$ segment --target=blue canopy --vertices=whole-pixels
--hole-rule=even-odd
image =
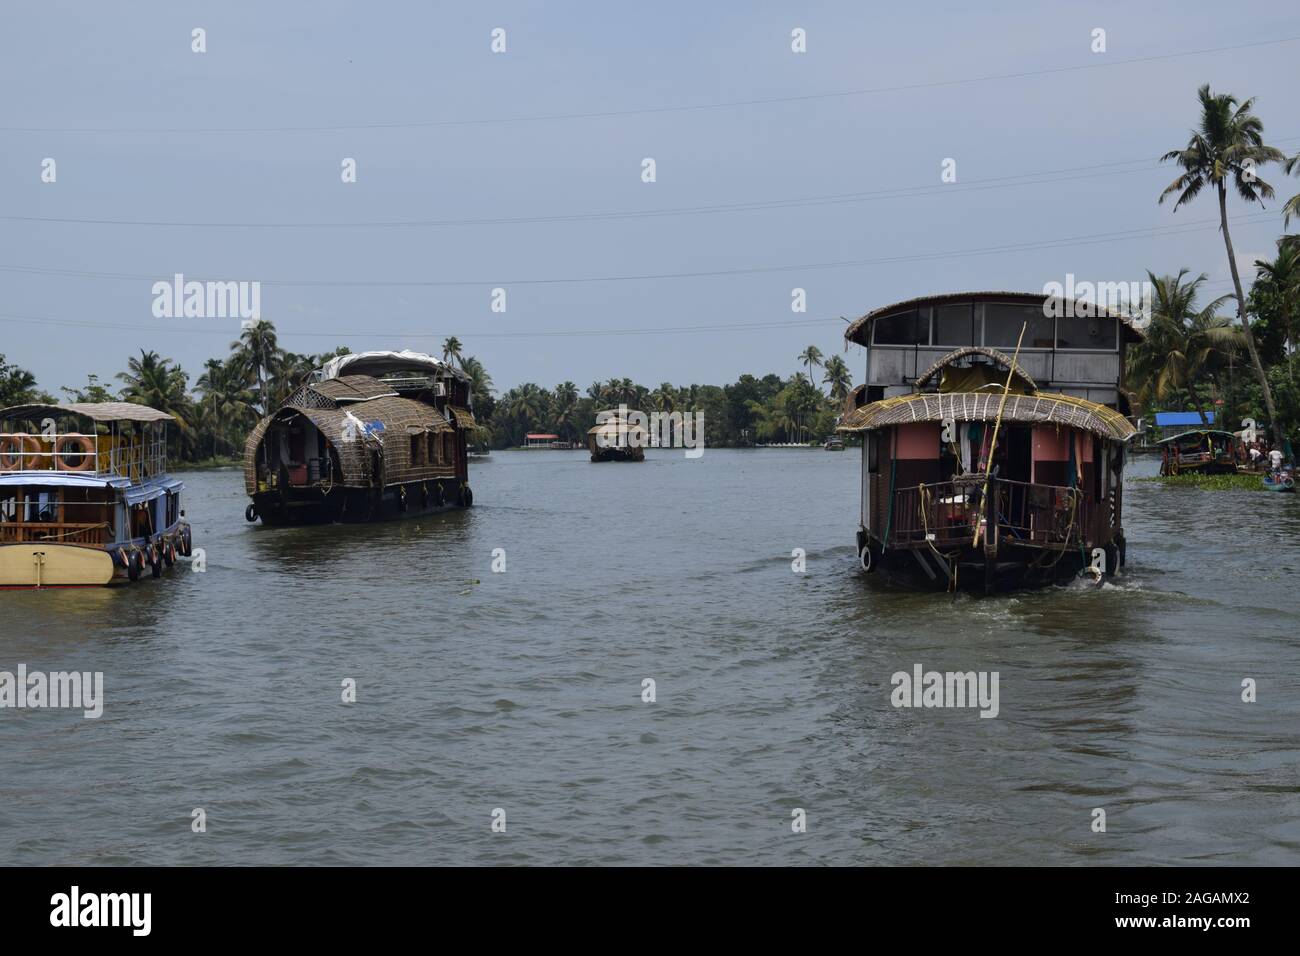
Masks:
[[[1214,423],[1216,416],[1212,413],[1207,413],[1204,420],[1199,412],[1158,412],[1154,415],[1157,427],[1174,426],[1194,426]]]

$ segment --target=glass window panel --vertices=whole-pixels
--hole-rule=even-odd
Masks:
[[[958,304],[938,306],[935,310],[935,345],[958,347],[975,345],[972,304],[967,302]]]
[[[1013,304],[986,303],[984,309],[984,345],[1010,352],[1015,349],[1023,324],[1028,323],[1021,348],[1052,348],[1054,343],[1054,319],[1043,314],[1042,306]]]
[[[1057,347],[1064,349],[1080,349],[1113,350],[1117,349],[1117,320],[1105,317],[1063,317],[1057,319]]]
[[[873,344],[904,345],[928,344],[928,324],[921,319],[916,310],[909,311],[881,317],[874,322]]]

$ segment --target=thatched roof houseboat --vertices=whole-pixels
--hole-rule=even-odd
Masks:
[[[587,431],[587,444],[592,462],[621,461],[644,461],[644,448],[650,441],[650,432],[630,416],[637,415],[644,417],[642,413],[632,413],[623,417],[616,409],[598,414],[598,424]]]
[[[1063,581],[1089,568],[1099,576],[1113,574],[1127,558],[1122,522],[1122,474],[1127,444],[1135,434],[1122,381],[1125,347],[1143,334],[1131,319],[1093,308],[1065,309],[1039,293],[966,293],[915,299],[871,312],[850,325],[845,338],[867,348],[867,380],[850,395],[838,431],[861,434],[863,460],[857,545],[862,568],[907,585],[944,588],[971,587],[992,591]]]
[[[467,440],[475,427],[469,377],[450,365],[421,352],[365,352],[333,359],[252,430],[245,446],[245,487],[252,500],[245,517],[271,524],[368,521],[409,516],[473,504],[467,469]]]

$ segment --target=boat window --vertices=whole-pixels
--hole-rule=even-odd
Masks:
[[[421,439],[421,435],[413,435],[410,439],[410,465],[415,466],[424,464],[423,455],[425,443]]]
[[[876,319],[873,325],[873,344],[892,345],[904,345],[929,344],[929,330],[928,315],[924,316],[916,310],[909,310]]]
[[[984,309],[984,331],[983,342],[985,346],[1011,351],[1015,348],[1023,327],[1027,323],[1021,348],[1053,348],[1055,319],[1043,314],[1042,305],[986,303]]]
[[[974,312],[972,302],[937,306],[935,310],[934,332],[934,345],[959,347],[972,345],[976,342],[974,330]]]
[[[430,432],[426,434],[426,462],[429,464],[438,464],[439,462],[437,437],[435,433]]]
[[[1067,317],[1063,316],[1057,319],[1057,347],[1063,349],[1083,349],[1115,351],[1118,345],[1118,321],[1107,317]]]

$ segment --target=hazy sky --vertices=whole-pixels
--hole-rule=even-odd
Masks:
[[[410,347],[433,351],[452,334],[485,363],[501,392],[512,385],[629,377],[645,384],[725,383],[745,371],[792,373],[804,345],[840,351],[844,317],[917,294],[964,289],[1036,289],[1071,272],[1082,280],[1127,281],[1184,267],[1209,273],[1215,295],[1228,290],[1226,262],[1209,195],[1177,213],[1155,199],[1176,172],[1154,160],[1187,140],[1200,83],[1257,99],[1268,138],[1290,154],[1300,149],[1300,39],[1300,18],[1295,0],[1256,0],[1241,14],[1213,2],[753,3],[121,2],[0,2],[0,353],[35,372],[46,390],[113,375],[142,347],[178,360],[196,377],[205,358],[227,354],[238,319],[154,319],[152,282],[173,276],[262,282],[262,311],[292,351]],[[1233,225],[1241,260],[1272,252],[1282,200],[1300,190],[1300,178],[1265,171],[1280,193],[1267,215]],[[792,288],[807,289],[807,314],[791,312]],[[505,287],[507,312],[490,311],[490,290]],[[356,158],[358,182],[341,183],[343,158]],[[957,184],[941,184],[941,162],[956,159]],[[1092,29],[1105,28],[1107,53],[1091,53]],[[791,52],[792,29],[807,31],[807,53]],[[191,52],[193,28],[206,29],[207,53]],[[490,51],[494,27],[505,28],[507,53]],[[56,160],[57,182],[40,182],[43,159]],[[655,159],[657,182],[642,183],[643,158]],[[856,346],[848,358],[858,380],[863,360]],[[415,220],[436,225],[361,226]]]

